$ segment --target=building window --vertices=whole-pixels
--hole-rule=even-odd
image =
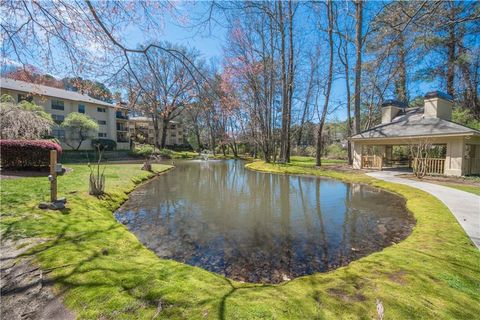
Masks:
[[[106,108],[98,107],[97,106],[97,111],[103,113],[107,112],[106,111]]]
[[[64,101],[60,100],[52,100],[51,103],[51,108],[57,110],[64,110]]]
[[[52,118],[56,124],[60,124],[64,121],[65,117],[62,115],[60,115],[52,114]]]
[[[106,138],[107,137],[107,133],[98,133],[98,137],[102,138]]]
[[[117,131],[127,131],[127,127],[122,123],[118,123],[117,121],[116,128],[117,126]]]
[[[79,113],[83,113],[84,115],[85,111],[85,105],[81,104],[79,104],[78,107],[78,111]]]
[[[32,102],[33,100],[33,96],[26,94],[18,94],[18,103],[20,103],[22,101]]]
[[[60,139],[65,139],[65,130],[57,129],[53,129],[52,131],[52,135],[57,138]]]
[[[105,125],[108,123],[104,120],[98,120],[98,124],[101,125]]]

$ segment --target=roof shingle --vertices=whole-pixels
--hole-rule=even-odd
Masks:
[[[91,97],[85,94],[82,94],[78,92],[61,89],[27,82],[6,78],[1,78],[0,83],[0,88],[2,88],[24,92],[42,95],[57,98],[82,102],[111,107],[115,107],[115,105],[110,103],[105,102]]]
[[[422,107],[416,108],[407,109],[405,114],[400,115],[394,118],[391,123],[381,124],[359,134],[354,135],[350,138],[353,140],[359,139],[378,138],[410,137],[417,136],[432,136],[470,134],[480,135],[480,131],[446,120],[438,118],[424,116]]]

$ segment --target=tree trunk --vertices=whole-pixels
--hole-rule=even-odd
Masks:
[[[161,149],[164,149],[166,146],[166,140],[168,125],[169,121],[168,118],[163,118],[162,121],[162,127],[161,144]]]
[[[210,129],[211,143],[211,147],[213,155],[216,156],[216,145],[215,132],[211,125],[210,124]]]
[[[286,54],[285,50],[285,39],[284,14],[283,10],[282,1],[279,1],[278,4],[279,17],[280,39],[280,53],[281,75],[282,113],[282,119],[280,139],[280,156],[279,162],[285,163],[287,159],[288,122],[288,99],[287,78],[287,74],[285,63],[285,58]]]
[[[80,129],[79,132],[79,142],[76,148],[74,149],[77,151],[79,150],[84,140],[85,141],[87,137],[87,134],[84,134],[83,129]]]
[[[324,105],[318,128],[317,140],[316,147],[316,166],[321,166],[322,140],[322,133],[328,109],[333,77],[333,57],[334,53],[333,32],[333,16],[332,1],[327,1],[328,25],[329,59],[329,68],[328,75],[326,92]]]
[[[403,33],[400,33],[398,37],[398,45],[397,43],[398,51],[397,55],[398,63],[398,77],[395,83],[395,87],[396,99],[402,102],[408,103],[406,83],[407,83],[406,68],[406,60],[405,45],[405,41]]]
[[[289,51],[288,74],[288,79],[287,83],[288,87],[287,93],[288,99],[288,106],[287,129],[286,154],[285,158],[286,162],[290,162],[291,144],[291,125],[292,103],[294,87],[294,54],[293,31],[293,14],[294,16],[292,5],[293,1],[288,1],[289,17]]]
[[[455,93],[454,85],[455,75],[455,62],[456,54],[455,56],[456,46],[456,35],[455,24],[454,22],[456,17],[455,10],[455,3],[449,3],[450,7],[449,15],[449,19],[451,23],[449,24],[448,29],[449,37],[446,45],[448,53],[446,83],[447,89],[447,93],[453,97]]]
[[[195,134],[197,142],[198,148],[197,152],[200,154],[201,152],[202,147],[201,146],[201,142],[200,133],[198,127],[195,130]]]
[[[159,133],[158,118],[154,115],[152,115],[152,119],[154,130],[154,144],[156,148],[160,149],[160,145],[158,141]]]
[[[348,53],[348,42],[346,38],[344,43],[341,35],[339,38],[340,44],[338,48],[338,55],[340,62],[344,65],[345,78],[346,94],[347,102],[346,100],[347,113],[346,128],[347,138],[348,136],[347,144],[348,164],[352,165],[353,161],[352,154],[352,147],[350,139],[353,131],[352,129],[351,110],[351,94],[349,77],[350,73]]]
[[[356,31],[355,42],[356,54],[355,77],[355,82],[354,105],[354,124],[355,134],[359,134],[361,130],[360,123],[361,119],[360,114],[361,85],[362,56],[362,41],[363,9],[363,0],[355,0],[356,16]]]

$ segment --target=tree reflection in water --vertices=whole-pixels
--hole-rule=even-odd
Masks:
[[[155,251],[159,257],[172,259],[209,270],[237,280],[253,282],[276,283],[315,272],[331,270],[403,239],[411,232],[414,222],[406,210],[402,199],[390,193],[367,186],[320,178],[266,174],[244,170],[244,163],[238,161],[178,162],[176,169],[149,182],[132,193],[129,200],[116,213],[117,219],[123,223],[148,247]]]

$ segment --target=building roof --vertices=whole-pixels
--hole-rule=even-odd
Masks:
[[[115,105],[110,103],[95,99],[85,94],[82,94],[78,92],[41,85],[7,78],[0,78],[0,88],[2,88],[36,94],[47,96],[55,98],[59,98],[63,99],[89,103],[99,105],[110,107],[115,107]]]
[[[151,118],[144,116],[131,116],[129,119],[129,121],[146,122],[151,122],[152,120]],[[179,122],[172,120],[170,120],[169,123],[177,124]]]
[[[423,136],[437,136],[460,135],[480,135],[480,131],[458,124],[454,122],[434,117],[425,117],[423,111],[423,107],[416,108],[410,108],[405,110],[405,113],[396,117],[389,123],[381,124],[359,134],[357,134],[351,137],[351,140],[368,139],[397,138]]]

